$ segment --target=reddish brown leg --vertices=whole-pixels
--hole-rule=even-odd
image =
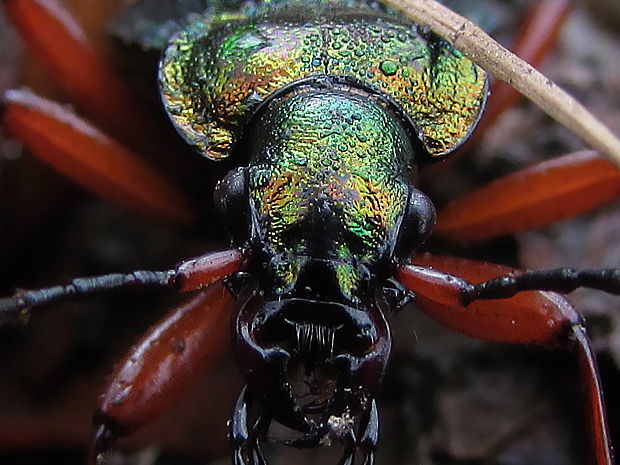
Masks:
[[[97,442],[93,454],[101,452],[109,442],[117,436],[134,430],[144,423],[159,415],[191,386],[198,377],[213,366],[228,346],[230,312],[243,303],[243,298],[234,299],[222,282],[222,278],[240,271],[245,258],[239,250],[232,250],[210,253],[181,263],[171,270],[161,271],[139,271],[123,274],[114,274],[75,279],[70,284],[29,291],[22,291],[13,297],[0,299],[0,324],[11,322],[34,309],[51,303],[110,291],[161,288],[185,292],[208,288],[192,300],[174,310],[149,332],[120,366],[101,404]],[[46,424],[24,423],[24,432],[34,439],[45,434]],[[246,291],[238,284],[234,291],[242,294]]]
[[[588,336],[583,325],[573,326],[573,344],[578,358],[580,378],[586,398],[588,413],[587,418],[588,422],[587,426],[592,435],[594,463],[608,465],[614,463],[606,416],[605,406],[602,392],[602,388],[595,356],[592,350]]]
[[[495,181],[455,200],[438,213],[436,232],[451,240],[459,242],[468,242],[486,239],[501,235],[539,227],[582,213],[612,200],[620,194],[620,170],[611,162],[599,156],[594,152],[588,151],[571,154],[538,164]]]
[[[548,348],[569,347],[575,354],[579,362],[580,371],[587,398],[587,416],[591,425],[589,431],[593,447],[594,465],[613,465],[613,461],[601,388],[595,361],[580,315],[565,299],[556,293],[537,291],[522,292],[509,299],[486,301],[475,301],[466,307],[461,303],[472,288],[472,283],[478,283],[502,276],[509,276],[519,271],[503,266],[452,258],[426,255],[416,260],[416,266],[401,267],[396,274],[397,279],[415,294],[415,305],[429,316],[442,324],[461,333],[484,340],[517,343],[534,343]]]
[[[29,50],[43,66],[52,80],[86,116],[121,140],[130,143],[133,147],[144,148],[148,126],[145,122],[145,116],[128,88],[96,48],[90,43],[80,26],[58,0],[2,0],[4,9],[28,46]]]
[[[90,465],[101,462],[104,453],[118,437],[129,434],[165,412],[203,378],[228,350],[230,341],[230,323],[232,314],[246,302],[247,298],[235,299],[220,280],[186,303],[171,311],[143,337],[118,366],[106,391],[101,399],[95,419],[95,433],[88,461]]]
[[[172,269],[163,271],[145,271],[141,270],[128,273],[118,273],[75,279],[67,284],[32,290],[22,290],[12,297],[0,298],[0,326],[27,320],[32,310],[54,303],[108,292],[153,289],[168,289],[180,292],[186,292],[202,289],[216,282],[241,270],[244,261],[244,257],[241,252],[235,249],[225,251],[209,253],[200,257],[182,262]]]
[[[0,116],[6,128],[38,157],[64,175],[106,199],[156,219],[175,222],[187,222],[193,219],[195,214],[185,197],[161,175],[127,148],[110,138],[66,108],[25,91],[12,91],[6,92],[3,111]]]
[[[532,65],[537,67],[553,48],[560,32],[572,8],[570,0],[534,0],[525,20],[518,33],[516,41],[510,48],[515,54]],[[486,131],[498,118],[502,114],[517,103],[521,96],[510,84],[502,81],[497,81],[492,84],[491,93],[487,107],[476,131],[467,143],[467,147],[471,147],[483,136]]]

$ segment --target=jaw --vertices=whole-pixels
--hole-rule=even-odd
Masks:
[[[301,299],[290,299],[277,302],[262,302],[258,297],[241,309],[236,319],[234,342],[235,353],[250,390],[262,406],[277,422],[316,438],[341,429],[346,430],[348,424],[366,410],[384,373],[391,348],[391,337],[388,325],[382,312],[374,306],[367,310],[361,310],[339,304]]]

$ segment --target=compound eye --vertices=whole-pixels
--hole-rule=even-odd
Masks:
[[[235,241],[247,239],[248,234],[249,200],[247,185],[247,169],[243,167],[238,167],[228,172],[226,176],[217,184],[214,194],[214,203],[217,211],[227,228],[231,233]]]
[[[428,197],[423,193],[415,188],[411,188],[407,204],[401,224],[394,252],[395,257],[399,260],[404,260],[410,256],[411,252],[422,244],[430,235],[436,223],[436,213],[434,205]]]

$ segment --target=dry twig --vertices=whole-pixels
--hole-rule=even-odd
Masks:
[[[620,140],[601,122],[582,105],[536,69],[503,47],[473,23],[434,0],[384,0],[393,8],[404,13],[415,22],[429,27],[438,35],[446,40],[480,66],[499,79],[508,83],[538,106],[550,116],[580,137],[593,148],[607,156],[620,167]]]

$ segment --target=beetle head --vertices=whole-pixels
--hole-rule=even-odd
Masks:
[[[238,313],[235,324],[234,349],[239,364],[249,386],[265,410],[279,422],[293,429],[306,433],[327,431],[334,426],[334,419],[355,418],[365,410],[384,374],[391,347],[390,331],[382,311],[377,307],[362,310],[340,304],[302,299],[292,299],[276,301],[265,301],[260,297],[256,297]]]

